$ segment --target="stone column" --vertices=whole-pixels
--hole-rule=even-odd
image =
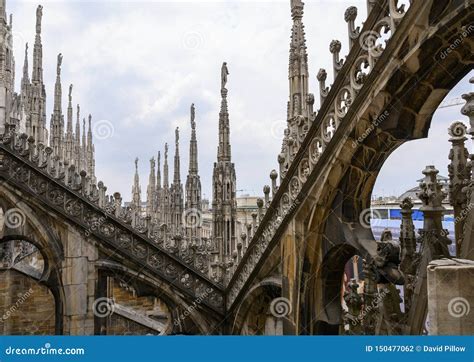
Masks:
[[[299,315],[300,313],[300,286],[302,263],[303,258],[301,254],[302,246],[302,225],[298,220],[294,220],[289,224],[285,233],[282,237],[281,246],[282,287],[282,296],[289,307],[287,316],[283,321],[283,335],[295,335],[299,333],[300,325]]]
[[[440,259],[430,262],[428,269],[428,309],[430,324],[430,329],[429,333],[432,335],[474,335],[474,311],[470,310],[474,307],[474,261],[459,259]]]
[[[65,255],[62,270],[62,282],[65,296],[64,305],[64,334],[69,335],[90,335],[94,334],[94,315],[92,310],[92,306],[95,300],[96,272],[94,263],[97,258],[98,252],[94,245],[82,233],[70,226],[65,233]]]
[[[454,215],[455,219],[454,226],[456,246],[456,256],[460,256],[463,237],[463,232],[466,208],[467,208],[467,193],[466,187],[470,181],[470,172],[468,166],[469,155],[468,151],[465,147],[467,128],[462,122],[454,122],[448,129],[452,145],[449,156],[451,162],[448,166],[449,178],[449,196],[450,202],[453,207]]]
[[[411,306],[413,295],[414,283],[416,275],[416,270],[417,266],[416,259],[416,237],[412,218],[413,210],[412,212],[413,204],[410,198],[406,198],[400,203],[402,217],[399,241],[400,239],[401,256],[400,269],[405,277],[404,292],[404,297],[405,313],[408,314]]]

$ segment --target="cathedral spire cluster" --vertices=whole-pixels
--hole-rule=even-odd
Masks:
[[[181,179],[180,130],[176,127],[172,179],[170,177],[168,144],[157,154],[157,158],[151,157],[146,195],[142,195],[138,167],[138,157],[135,161],[135,169],[132,185],[132,200],[127,212],[133,226],[148,229],[151,234],[158,235],[167,245],[187,253],[192,251],[201,256],[206,255],[205,259],[213,278],[224,282],[227,272],[242,250],[242,243],[237,240],[238,231],[235,165],[232,161],[230,134],[230,122],[227,87],[229,72],[227,63],[223,62],[220,71],[220,108],[218,116],[218,140],[216,160],[213,165],[212,184],[212,220],[208,220],[206,231],[212,229],[209,235],[203,236],[203,209],[202,190],[198,164],[198,142],[195,104],[190,106],[189,166],[184,186]],[[32,54],[32,72],[30,78],[28,57],[29,49],[26,43],[20,94],[14,93],[14,65],[12,37],[2,45],[2,57],[0,63],[0,96],[3,100],[0,104],[0,133],[12,126],[32,137],[38,144],[49,145],[53,152],[54,161],[61,167],[73,164],[78,173],[86,173],[88,185],[96,185],[95,166],[95,149],[93,138],[92,116],[83,117],[78,103],[76,107],[74,128],[73,85],[68,88],[66,116],[63,112],[63,102],[62,75],[63,57],[60,53],[57,58],[53,105],[49,128],[46,127],[46,93],[43,78],[43,48],[41,40],[43,8],[39,5],[36,12],[36,33]],[[308,60],[303,21],[303,4],[301,0],[291,0],[292,33],[289,52],[289,93],[287,127],[279,160],[281,177],[290,164],[309,126],[314,98],[308,91]],[[5,8],[2,0],[2,20],[0,25],[10,35],[12,26],[6,22]],[[260,216],[251,223],[245,229],[255,232]],[[269,187],[267,187],[265,206],[269,201]],[[264,207],[258,205],[260,214]]]
[[[63,55],[58,53],[56,67],[56,80],[54,88],[53,108],[48,129],[46,119],[46,92],[43,77],[43,48],[41,35],[42,29],[43,6],[38,6],[36,12],[36,32],[32,55],[32,71],[30,79],[29,58],[29,47],[27,42],[25,46],[23,68],[19,95],[15,92],[14,63],[12,37],[12,25],[6,23],[5,6],[6,1],[2,0],[0,12],[3,16],[0,25],[4,31],[7,41],[2,43],[0,51],[6,56],[0,62],[0,74],[4,75],[0,78],[0,102],[4,107],[0,106],[0,134],[3,134],[8,127],[12,127],[18,132],[24,132],[38,144],[51,147],[53,151],[53,157],[63,165],[74,165],[78,172],[85,171],[92,182],[96,183],[95,170],[95,148],[93,142],[91,116],[89,116],[89,126],[86,140],[85,128],[84,126],[81,143],[79,105],[77,107],[77,119],[74,133],[73,125],[72,85],[69,86],[66,126],[63,111],[63,103],[61,74],[63,62]]]

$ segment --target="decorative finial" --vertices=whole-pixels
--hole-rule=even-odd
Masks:
[[[411,198],[407,197],[401,201],[400,206],[402,210],[411,210],[413,207],[414,206],[412,201]]]
[[[444,210],[444,207],[442,206],[442,202],[445,196],[446,196],[442,189],[441,185],[437,179],[437,174],[440,172],[433,166],[429,164],[422,172],[425,176],[420,185],[421,192],[417,194],[417,195],[424,205],[419,209],[423,211],[430,210]]]
[[[227,76],[230,74],[228,70],[227,63],[225,62],[223,62],[221,70],[221,90],[225,89],[225,88],[227,81]]]
[[[91,123],[92,117],[90,113],[89,115],[89,119],[88,117],[89,124],[89,128],[91,128]]]
[[[36,15],[36,33],[39,34],[41,33],[41,24],[43,12],[42,13],[43,8],[40,4],[37,8]]]
[[[175,142],[177,146],[179,143],[179,127],[176,127],[175,132]]]
[[[139,158],[137,157],[136,156],[135,163],[136,172],[138,172],[138,164]]]
[[[466,140],[467,128],[465,124],[459,121],[457,121],[452,123],[448,129],[448,134],[451,136],[450,141],[461,140]]]
[[[300,19],[304,16],[303,15],[304,3],[300,0],[291,0],[291,12],[292,18],[293,20]]]
[[[168,145],[169,144],[165,143],[165,161],[168,157]]]

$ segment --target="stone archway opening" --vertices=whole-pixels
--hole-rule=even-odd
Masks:
[[[41,280],[45,266],[45,260],[37,247],[28,241],[17,238],[11,238],[7,240],[5,238],[0,240],[0,312],[0,332],[4,335],[51,335],[56,333],[57,308],[55,298],[52,292]]]
[[[426,138],[411,140],[402,144],[389,155],[379,170],[372,192],[371,211],[367,210],[366,226],[370,228],[376,240],[380,240],[383,232],[387,230],[391,232],[394,241],[398,241],[401,218],[401,209],[400,204],[406,197],[410,197],[414,205],[413,221],[416,229],[421,229],[423,224],[423,215],[418,209],[422,205],[417,195],[420,191],[419,183],[423,177],[422,171],[428,165],[433,165],[439,170],[438,179],[446,195],[442,205],[446,208],[443,217],[443,227],[449,231],[448,237],[454,241],[454,219],[452,207],[449,202],[449,176],[448,165],[450,161],[448,157],[450,153],[452,145],[449,141],[448,129],[454,122],[461,121],[469,128],[468,119],[459,113],[464,102],[461,98],[461,94],[471,92],[469,80],[474,75],[472,71],[458,82],[445,97],[445,102],[433,114]],[[450,255],[456,255],[455,242],[450,247]]]
[[[121,274],[113,274],[109,272],[100,272],[100,276],[98,284],[98,293],[92,305],[92,309],[95,319],[95,326],[96,334],[117,335],[163,335],[172,333],[173,327],[173,318],[171,306],[167,302],[166,298],[162,298],[153,290],[131,278]]]

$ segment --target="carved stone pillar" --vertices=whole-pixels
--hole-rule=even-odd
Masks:
[[[377,314],[378,313],[377,306],[377,297],[378,295],[377,290],[377,286],[374,271],[371,264],[364,259],[363,265],[364,277],[364,289],[363,296],[364,304],[361,316],[363,328],[364,335],[374,335],[375,333]]]
[[[470,171],[468,167],[469,154],[465,146],[467,127],[461,122],[454,122],[449,128],[450,141],[452,145],[449,156],[450,162],[448,169],[450,182],[449,187],[449,194],[450,202],[453,207],[455,220],[454,224],[456,245],[456,255],[459,256],[461,251],[461,246],[463,238],[463,232],[465,216],[467,205],[467,191],[466,186],[468,186],[470,179]]]
[[[405,313],[408,314],[411,306],[413,295],[414,282],[416,274],[416,238],[412,216],[413,211],[412,210],[413,204],[410,198],[406,198],[400,203],[402,218],[399,240],[401,249],[401,256],[400,269],[405,277],[404,292],[404,297]]]
[[[65,245],[64,260],[62,263],[62,283],[64,291],[64,334],[71,335],[90,335],[94,333],[94,314],[93,307],[96,297],[95,293],[97,277],[97,272],[94,263],[98,256],[98,252],[91,240],[86,240],[86,237],[71,227],[64,234]]]
[[[427,313],[427,289],[426,270],[428,263],[435,259],[450,257],[447,246],[451,241],[446,237],[447,231],[442,229],[442,216],[444,209],[442,202],[445,196],[441,186],[437,180],[438,170],[433,166],[427,166],[423,172],[425,177],[420,184],[421,191],[418,196],[424,205],[420,208],[424,215],[424,222],[423,229],[420,230],[421,239],[420,256],[420,261],[414,289],[414,297],[412,306],[409,313],[406,333],[418,335],[422,332],[424,326]]]
[[[461,248],[461,257],[467,259],[474,260],[474,150],[470,155],[470,161],[468,165],[468,168],[471,173],[471,178],[469,183],[466,187],[467,197],[467,210],[464,224],[463,235],[463,244]],[[466,103],[461,110],[461,113],[469,118],[470,126],[468,132],[474,142],[474,92],[469,92],[461,97],[466,100]],[[474,77],[472,77],[469,82],[474,85]]]

